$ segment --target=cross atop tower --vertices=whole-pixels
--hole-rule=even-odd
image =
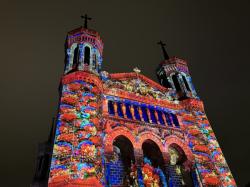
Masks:
[[[164,60],[168,60],[169,58],[169,57],[164,46],[165,46],[167,45],[160,40],[157,44],[159,44],[161,47],[163,52],[164,58]]]
[[[89,20],[93,19],[90,17],[89,18],[87,14],[83,15],[85,16],[81,15],[82,20],[83,18],[84,20],[84,28],[88,29],[87,28],[87,24],[88,20]]]

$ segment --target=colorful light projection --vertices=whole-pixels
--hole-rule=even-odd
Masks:
[[[99,125],[98,112],[98,99],[97,90],[91,84],[81,81],[76,81],[71,83],[63,85],[61,100],[59,108],[60,109],[59,113],[52,159],[50,173],[49,183],[52,184],[61,181],[82,180],[86,183],[94,178],[101,182],[102,178],[102,169],[101,150],[102,152],[101,143],[101,138],[102,134],[98,132]]]
[[[194,115],[187,114],[183,114],[183,124],[185,124],[188,135],[189,141],[189,145],[193,152],[195,156],[196,166],[199,172],[204,184],[214,186],[237,186],[230,171],[227,165],[221,150],[217,141],[214,133],[209,123],[205,114],[201,112],[195,112]]]
[[[62,181],[77,181],[83,184],[89,184],[92,182],[100,181],[94,186],[100,186],[105,183],[103,176],[105,172],[102,162],[103,151],[102,142],[105,132],[100,130],[100,121],[98,116],[99,110],[99,98],[97,88],[91,84],[83,81],[74,81],[63,86],[61,100],[60,102],[57,128],[52,160],[51,164],[49,184],[55,184]],[[182,130],[186,132],[188,136],[187,141],[195,157],[195,162],[196,174],[198,174],[200,182],[206,185],[215,186],[236,186],[236,185],[220,149],[214,134],[204,113],[198,111],[191,115],[188,111],[184,110],[179,115],[181,116]],[[137,175],[136,167],[132,164],[131,171],[131,176],[136,179],[136,183],[140,186],[140,182],[145,186],[155,185],[156,186],[167,186],[167,184],[171,184],[171,180],[165,176],[163,171],[159,168],[154,168],[149,159],[145,158],[141,169],[142,176]],[[124,104],[120,109],[120,113],[126,114],[128,118],[128,109],[135,114],[135,110],[131,110],[131,106]],[[136,121],[135,115],[130,119]],[[118,108],[114,109],[118,115]],[[157,119],[159,120],[159,115]]]
[[[49,187],[60,186],[109,186],[118,181],[117,178],[129,174],[134,186],[147,187],[166,186],[177,186],[185,183],[182,174],[188,173],[192,180],[192,185],[196,187],[203,186],[221,186],[232,187],[236,186],[235,182],[229,169],[210,125],[204,112],[203,103],[197,96],[189,75],[186,62],[175,57],[163,62],[160,67],[171,65],[171,68],[163,68],[164,70],[175,71],[175,83],[170,81],[172,88],[167,88],[142,75],[139,69],[134,69],[134,73],[118,73],[110,74],[104,71],[100,72],[102,57],[103,44],[97,31],[80,28],[68,33],[67,63],[62,82],[62,91],[59,106],[59,111],[50,170]],[[126,169],[120,159],[120,165],[124,170],[131,170],[125,174],[117,170],[112,174],[117,163],[108,158],[114,153],[112,146],[117,135],[121,135],[128,139],[132,145],[130,152],[135,158]],[[142,148],[143,141],[148,139],[158,144],[163,160],[157,167],[152,155],[144,155]],[[187,93],[185,99],[179,99],[180,94],[175,90],[176,86],[186,88]],[[168,147],[173,144],[177,144],[181,149],[177,151]],[[180,152],[185,152],[186,161],[177,162],[184,154]],[[80,57],[77,61],[78,52],[80,52]],[[82,53],[91,49],[90,53]],[[165,79],[172,78],[165,75]],[[120,181],[124,182],[123,177]]]
[[[166,177],[162,170],[158,167],[159,168],[154,168],[152,165],[151,161],[146,157],[144,157],[144,161],[142,169],[143,182],[145,187],[157,186],[167,187],[167,184]]]

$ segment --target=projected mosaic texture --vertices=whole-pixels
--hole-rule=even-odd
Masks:
[[[191,80],[186,61],[176,57],[169,58],[164,50],[165,61],[161,62],[157,70],[158,83],[143,75],[140,69],[136,68],[127,73],[110,73],[101,70],[103,47],[103,43],[98,33],[90,29],[81,27],[68,33],[66,41],[66,58],[64,74],[61,80],[60,99],[53,146],[48,183],[50,187],[57,186],[130,186],[148,187],[189,186],[197,187],[206,186],[224,186],[231,187],[236,186],[235,182],[204,111],[203,103],[197,95]]]

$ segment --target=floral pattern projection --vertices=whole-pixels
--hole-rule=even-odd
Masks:
[[[58,119],[54,146],[50,172],[50,184],[62,181],[90,181],[101,181],[102,177],[101,156],[101,148],[100,141],[101,135],[98,131],[99,126],[98,111],[98,104],[97,89],[90,84],[82,81],[76,81],[63,86],[62,94],[59,109],[60,109]]]
[[[145,187],[167,187],[167,184],[166,177],[163,172],[160,168],[154,168],[152,165],[151,161],[147,158],[145,156],[144,161],[144,163],[142,168],[143,182]]]
[[[219,146],[214,133],[207,119],[206,115],[202,112],[195,112],[192,114],[183,114],[183,123],[185,126],[188,133],[189,139],[189,144],[194,154],[196,162],[196,166],[202,178],[202,183],[209,186],[223,186],[232,187],[237,186],[230,171],[227,165],[221,150]]]

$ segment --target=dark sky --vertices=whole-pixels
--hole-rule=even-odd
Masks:
[[[202,1],[158,0],[130,1],[126,0],[114,1],[78,0],[70,1],[17,1],[0,2],[0,47],[1,61],[0,76],[1,132],[0,139],[1,145],[0,186],[29,186],[33,176],[36,153],[38,143],[46,140],[50,129],[51,119],[56,113],[58,95],[57,89],[64,64],[64,41],[67,32],[81,25],[80,15],[86,13],[94,18],[88,26],[98,31],[104,41],[104,56],[103,69],[109,72],[125,72],[132,71],[133,67],[138,66],[144,75],[156,80],[155,69],[162,58],[160,47],[156,44],[160,39],[166,42],[169,55],[187,59],[196,90],[205,104],[205,109],[228,163],[239,186],[244,186],[250,179],[250,140],[249,136],[250,126],[249,120],[250,112],[249,106],[250,78],[249,80],[250,28],[249,22],[250,16],[249,3],[241,1]]]

